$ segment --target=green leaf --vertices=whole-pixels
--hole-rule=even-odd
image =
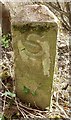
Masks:
[[[5,120],[4,116],[2,116],[1,120]]]
[[[23,88],[23,92],[26,94],[29,94],[30,93],[30,89],[28,87],[24,86]]]
[[[13,93],[9,91],[8,93],[6,90],[6,92],[1,95],[3,96],[7,96],[14,97],[17,96]]]
[[[0,120],[5,120],[4,116],[1,114],[0,115]]]

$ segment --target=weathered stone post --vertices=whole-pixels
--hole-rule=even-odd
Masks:
[[[33,106],[36,106],[42,108],[40,109],[45,109],[46,107],[50,105],[51,92],[52,86],[53,77],[55,60],[56,48],[57,30],[57,24],[52,20],[48,20],[48,15],[43,15],[42,11],[44,10],[45,13],[45,9],[41,6],[41,7],[38,5],[26,5],[23,9],[23,16],[25,13],[25,17],[21,16],[22,14],[22,10],[20,16],[14,21],[12,25],[13,39],[13,48],[15,57],[14,62],[15,60],[15,78],[16,92],[18,97],[24,102],[30,103],[32,107]],[[26,11],[28,12],[25,12]]]

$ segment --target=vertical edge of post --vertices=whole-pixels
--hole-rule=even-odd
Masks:
[[[0,40],[2,36],[2,3],[0,1]],[[2,50],[1,43],[1,39],[0,41],[0,74],[2,71],[1,67],[2,59]],[[2,99],[1,101],[2,98],[0,94],[0,115],[2,112]],[[2,86],[0,82],[0,91],[2,88]],[[1,82],[1,77],[0,80]]]

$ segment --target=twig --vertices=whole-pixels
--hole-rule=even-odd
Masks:
[[[0,79],[1,84],[5,87],[8,92],[9,92],[9,91],[2,81]]]
[[[61,106],[57,103],[55,104],[64,114],[66,119],[67,117],[69,120],[69,117]]]
[[[61,16],[63,22],[62,23],[67,26],[66,27],[68,30],[70,27],[66,21],[63,16],[63,14],[59,15]]]
[[[62,102],[67,103],[69,103],[61,98],[59,98]]]
[[[20,110],[23,110],[25,113],[29,114],[33,118],[33,117],[39,117],[37,116],[38,114],[40,117],[47,118],[39,112],[37,113],[37,115],[34,115],[35,112],[36,112],[36,110],[30,108],[30,110],[32,110],[34,113],[32,114],[31,112],[28,111],[29,109],[29,108],[22,105],[20,106],[19,106],[19,103],[16,101],[16,102]],[[22,107],[25,107],[25,108],[22,108]],[[28,110],[26,110],[28,108]],[[39,111],[39,110],[38,111]]]
[[[58,0],[56,0],[57,1],[58,9],[59,7],[60,11],[64,11],[61,9],[61,7],[59,3]]]
[[[31,115],[34,117],[35,115],[32,114],[28,111],[27,110],[20,107],[19,106],[17,101],[15,101],[17,105],[18,108],[22,110]]]
[[[6,96],[4,96],[4,100],[3,107],[3,112],[5,110],[6,100]]]
[[[31,116],[33,117],[31,118],[37,117],[35,115],[24,109],[20,107],[20,110],[23,110],[25,113],[30,115]]]
[[[21,111],[18,104],[16,100],[15,101],[15,102],[17,106],[18,110],[19,110],[23,117],[25,117],[25,113]]]
[[[30,108],[25,106],[25,105],[20,104],[22,103],[18,103],[20,106],[28,110],[37,112],[42,113],[46,113],[48,111],[43,111],[35,109]]]
[[[57,97],[56,102],[58,103],[59,98],[58,94],[59,96],[59,92],[57,92],[57,96],[56,99]]]
[[[59,13],[64,14],[67,18],[68,16],[67,12],[66,12],[61,9],[60,11],[59,7],[58,7],[52,3],[50,2],[47,3],[47,4]]]
[[[19,109],[20,113],[23,115],[24,114],[23,118],[24,117],[25,118],[29,118],[27,114],[20,108]]]
[[[4,101],[1,97],[0,99],[3,103]],[[6,103],[8,103],[7,100]]]
[[[39,113],[36,114],[39,115],[43,118],[47,118],[45,116]]]

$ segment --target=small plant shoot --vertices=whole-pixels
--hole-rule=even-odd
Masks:
[[[1,41],[2,47],[7,48],[9,48],[9,44],[11,37],[11,35],[9,34],[7,35],[3,35],[1,39]]]

